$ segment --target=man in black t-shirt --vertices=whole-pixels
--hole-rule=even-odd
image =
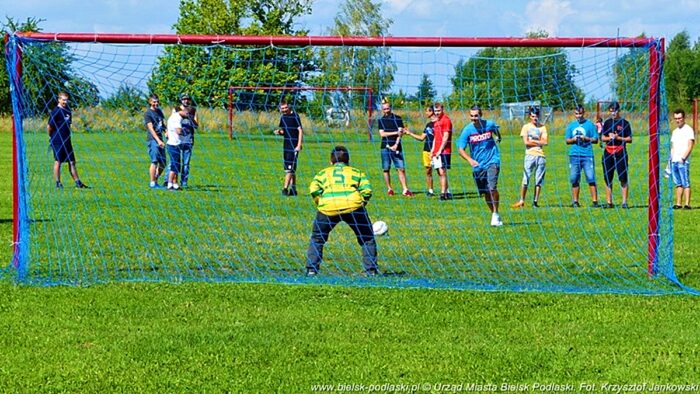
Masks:
[[[275,130],[275,134],[284,136],[283,143],[283,155],[285,178],[282,193],[286,196],[297,196],[296,183],[296,173],[298,154],[302,150],[303,138],[303,130],[300,118],[297,113],[290,108],[289,104],[283,101],[280,105],[280,110],[282,113],[277,130]]]
[[[618,102],[612,102],[608,109],[611,116],[604,123],[602,128],[601,137],[604,147],[602,163],[606,188],[606,204],[604,207],[609,208],[613,207],[612,196],[612,184],[615,171],[617,171],[622,191],[622,208],[628,208],[628,157],[626,147],[627,144],[632,142],[632,131],[629,122],[620,116],[620,106]]]
[[[163,134],[166,129],[163,113],[159,106],[159,97],[155,94],[151,94],[148,100],[149,108],[144,114],[144,125],[146,129],[146,140],[148,152],[150,160],[149,174],[150,178],[149,187],[153,189],[159,187],[158,183],[158,179],[163,172],[166,164],[165,147],[165,143],[163,138]]]
[[[390,170],[392,163],[397,170],[400,182],[402,186],[403,190],[402,194],[407,197],[412,197],[413,193],[408,188],[406,180],[404,159],[401,141],[401,135],[404,131],[404,125],[401,117],[392,112],[391,104],[386,101],[382,101],[382,108],[383,116],[378,119],[378,127],[381,138],[381,150],[382,168],[385,182],[389,196],[393,196],[395,193],[391,185],[390,178]]]

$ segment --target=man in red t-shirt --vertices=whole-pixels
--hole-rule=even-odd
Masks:
[[[451,168],[451,157],[452,133],[453,131],[451,119],[444,113],[443,105],[438,102],[434,104],[434,111],[436,119],[433,124],[434,140],[431,152],[431,159],[433,167],[437,170],[439,176],[441,189],[440,200],[448,200],[452,199],[452,195],[449,191],[447,174],[447,170]]]

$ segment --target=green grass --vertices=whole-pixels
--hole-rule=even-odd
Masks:
[[[75,190],[65,178],[67,189],[56,191],[48,171],[53,163],[43,133],[26,133],[31,225],[28,281],[32,283],[86,285],[117,280],[163,281],[218,280],[306,282],[301,275],[309,228],[314,212],[309,197],[283,198],[279,195],[281,180],[279,139],[259,128],[240,134],[234,142],[219,134],[198,134],[194,157],[192,187],[183,193],[155,192],[147,188],[143,133],[82,133],[75,136],[80,173],[93,190]],[[357,282],[381,286],[421,286],[459,288],[613,292],[679,292],[662,276],[652,282],[647,278],[645,165],[647,153],[644,144],[632,144],[632,210],[569,209],[568,161],[563,137],[552,130],[552,142],[548,150],[548,177],[540,209],[511,210],[508,205],[517,197],[521,177],[522,141],[507,135],[501,146],[504,163],[499,183],[502,201],[501,213],[508,225],[498,229],[488,227],[490,216],[481,198],[476,195],[469,166],[455,154],[454,167],[450,172],[451,190],[459,198],[446,204],[419,194],[415,199],[387,198],[378,161],[378,142],[368,143],[361,131],[332,134],[309,133],[301,158],[299,183],[302,194],[316,170],[328,166],[328,153],[334,141],[347,141],[353,164],[367,171],[376,191],[369,207],[371,217],[389,222],[391,236],[379,238],[380,264],[385,271],[403,274],[369,283],[360,279],[360,252],[350,231],[341,225],[326,248],[322,278],[313,278],[314,283]],[[405,140],[409,183],[416,192],[424,190],[422,169],[417,162],[422,144]],[[662,240],[668,240],[670,210],[662,211]],[[590,207],[590,199],[585,191],[580,202]],[[665,265],[671,260],[666,252],[660,260]]]
[[[84,287],[46,287],[16,286],[3,281],[0,285],[0,390],[7,392],[45,391],[54,392],[99,392],[112,391],[177,392],[208,391],[261,392],[309,392],[314,384],[480,383],[484,384],[573,383],[605,383],[698,383],[700,356],[696,319],[697,298],[686,296],[644,297],[639,296],[480,292],[421,289],[366,288],[310,285],[188,283],[184,284],[114,283]],[[678,274],[686,284],[698,288],[697,210],[679,214],[674,220],[676,239],[674,253]],[[8,245],[11,237],[9,133],[1,132],[0,169],[1,174],[0,227]],[[545,194],[555,213],[567,199],[565,186],[553,186]],[[103,195],[99,186],[110,181],[93,178],[93,197],[65,190],[87,206]],[[312,206],[300,198],[289,211],[311,221]],[[504,174],[504,195],[515,195],[518,173]],[[390,212],[391,203],[379,197],[371,203],[372,212]],[[131,186],[143,184],[142,174],[134,171],[119,178]],[[471,187],[468,177],[459,178],[462,168],[454,170],[454,187]],[[84,162],[80,168],[86,180],[100,165]],[[305,154],[310,166],[317,168],[325,159]],[[418,170],[409,173],[409,181],[418,186],[422,180]],[[422,200],[416,199],[394,208],[419,208]],[[557,185],[560,171],[555,164],[548,180]],[[261,174],[265,181],[280,182],[278,173]],[[377,172],[370,174],[377,190],[382,191]],[[200,192],[193,192],[180,198],[196,198]],[[344,247],[338,234],[332,241]],[[483,215],[483,205],[472,212]]]

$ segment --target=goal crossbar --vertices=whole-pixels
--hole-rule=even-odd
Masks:
[[[399,37],[395,36],[355,37],[331,36],[255,36],[151,34],[82,33],[59,33],[21,32],[17,36],[40,40],[70,42],[119,43],[132,44],[136,43],[159,44],[239,45],[278,46],[363,46],[380,47],[384,46],[401,47],[569,47],[654,47],[659,45],[659,39],[651,38],[568,37],[564,38],[556,37],[533,38],[529,37]]]

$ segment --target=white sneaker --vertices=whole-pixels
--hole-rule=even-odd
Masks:
[[[492,213],[491,226],[502,226],[503,224],[503,223],[500,218],[500,216],[496,213],[494,213],[493,215]]]

